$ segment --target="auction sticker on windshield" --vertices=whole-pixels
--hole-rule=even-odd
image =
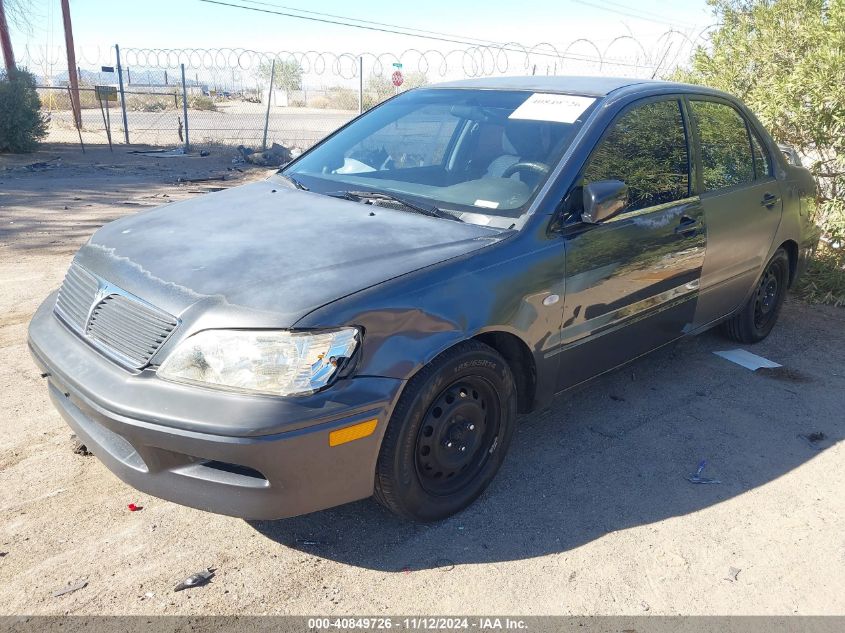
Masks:
[[[595,100],[595,98],[569,95],[544,93],[534,93],[519,106],[508,118],[516,119],[546,121],[564,123],[573,123]]]

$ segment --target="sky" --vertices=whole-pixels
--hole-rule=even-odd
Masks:
[[[517,42],[528,47],[546,41],[561,50],[578,38],[588,38],[601,50],[619,36],[632,35],[646,48],[656,47],[660,36],[672,28],[693,38],[714,21],[705,0],[532,0],[530,4],[513,0],[488,0],[484,2],[445,0],[418,2],[383,0],[353,3],[346,0],[218,0],[255,9],[293,13],[295,9],[356,18],[448,34],[437,37],[460,40],[480,39],[498,42]],[[398,55],[408,49],[448,51],[467,48],[466,44],[366,30],[192,0],[70,0],[75,42],[81,66],[95,66],[110,58],[110,49],[116,42],[122,48],[238,48],[262,51],[313,51],[358,54],[362,53]],[[63,40],[60,0],[7,0],[27,7],[29,25],[11,24],[12,38],[18,60],[48,56],[61,63]],[[614,43],[610,54],[622,57],[633,53],[634,42],[627,40]],[[595,48],[582,41],[571,50],[583,55],[592,55]],[[310,14],[330,21],[338,18]]]
[[[558,45],[583,36],[605,41],[629,31],[641,39],[656,36],[671,28],[701,30],[713,21],[704,0],[659,1],[651,0],[532,0],[529,12],[517,1],[456,2],[452,0],[428,0],[422,3],[387,0],[354,3],[344,0],[305,2],[294,0],[220,0],[255,8],[284,12],[289,7],[503,42],[514,41],[529,45],[545,41]],[[74,31],[77,46],[108,46],[117,43],[125,47],[173,48],[194,47],[235,47],[262,50],[330,50],[334,52],[389,51],[396,48],[453,48],[460,45],[419,38],[405,37],[205,3],[198,0],[70,0]],[[12,25],[13,42],[17,47],[63,44],[60,0],[15,0],[28,8],[32,31]]]

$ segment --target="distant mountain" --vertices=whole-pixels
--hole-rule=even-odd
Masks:
[[[153,86],[162,86],[181,85],[181,75],[179,70],[145,69],[123,68],[124,85]],[[79,69],[79,82],[88,85],[117,85],[118,81],[117,73],[106,73],[84,69]],[[68,71],[60,71],[53,76],[53,85],[68,85],[69,81]],[[186,77],[186,86],[205,86],[204,82]],[[37,76],[38,83],[46,83],[48,78],[41,76]]]

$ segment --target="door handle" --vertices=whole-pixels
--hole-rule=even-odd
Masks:
[[[773,208],[776,203],[780,201],[780,197],[770,193],[766,192],[763,197],[760,203],[761,205],[770,209]]]
[[[675,233],[683,236],[684,237],[694,237],[698,232],[701,227],[701,223],[697,219],[686,216],[682,216],[678,225],[674,230]]]

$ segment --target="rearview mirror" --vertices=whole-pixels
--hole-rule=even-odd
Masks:
[[[628,204],[628,188],[624,182],[617,180],[603,180],[590,183],[583,187],[583,210],[580,216],[583,222],[595,224],[607,219],[620,212]]]

